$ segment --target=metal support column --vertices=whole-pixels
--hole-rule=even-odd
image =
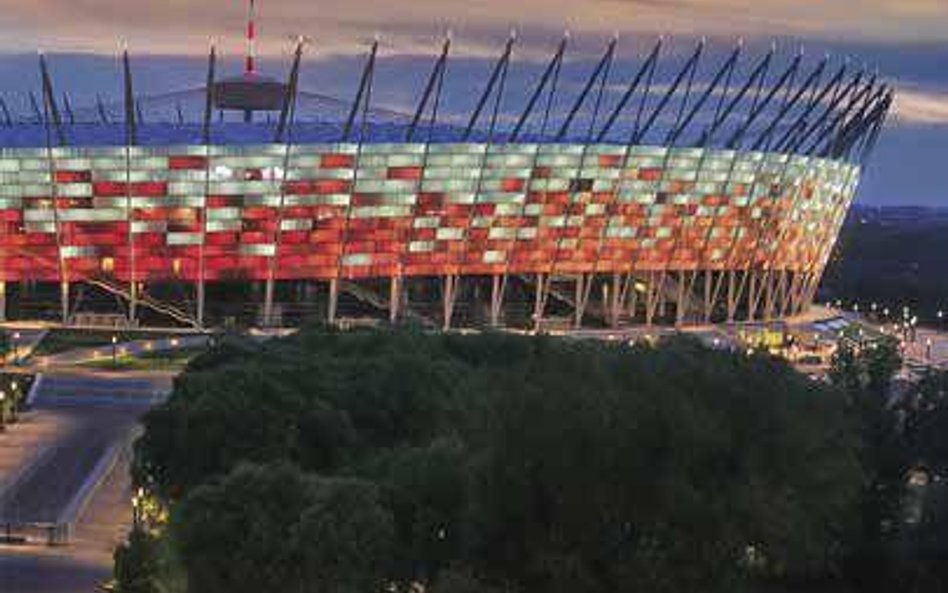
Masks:
[[[703,319],[705,324],[710,324],[715,304],[713,290],[714,281],[713,277],[714,271],[709,269],[705,271],[704,278],[704,296]]]
[[[736,272],[733,268],[726,271],[727,279],[727,289],[726,293],[727,303],[727,315],[726,317],[727,323],[732,323],[735,321],[737,305],[735,276]]]
[[[211,121],[213,110],[215,82],[216,50],[212,43],[209,52],[205,94],[205,107],[202,126],[202,140],[204,145],[205,171],[205,183],[203,201],[204,205],[202,213],[202,231],[201,242],[198,247],[198,277],[196,291],[196,319],[199,327],[204,328],[206,289],[206,247],[208,208],[208,198],[210,194],[211,172]]]
[[[129,270],[129,304],[128,319],[129,325],[134,325],[137,318],[138,284],[136,278],[136,256],[134,246],[134,239],[131,200],[131,147],[137,144],[137,132],[135,104],[131,70],[128,51],[124,49],[122,58],[124,74],[125,119],[125,190],[126,220],[128,227],[127,235]]]
[[[539,331],[541,327],[543,313],[545,302],[544,296],[545,294],[545,286],[549,279],[542,273],[536,273],[535,290],[535,297],[533,313],[534,331]]]
[[[675,323],[676,327],[680,327],[685,321],[688,309],[689,301],[689,295],[685,292],[690,283],[687,281],[687,271],[678,271],[677,278],[676,309],[676,318]]]
[[[6,292],[6,281],[0,281],[0,322],[6,321],[7,317],[6,316],[7,305]]]
[[[327,315],[327,323],[330,325],[334,325],[336,321],[338,301],[338,279],[332,278],[329,282],[329,295]]]
[[[68,324],[69,314],[69,302],[70,284],[68,280],[63,279],[60,284],[61,319],[64,325]]]
[[[754,321],[756,316],[756,310],[760,291],[758,274],[757,270],[751,270],[744,273],[747,275],[747,302],[746,321]]]
[[[505,275],[495,274],[492,277],[490,316],[490,323],[492,327],[498,327],[502,308],[507,278]]]
[[[617,272],[613,273],[608,312],[609,310],[609,326],[614,328],[618,326],[622,308],[623,300],[623,285],[621,275]]]
[[[655,272],[649,272],[646,291],[646,326],[650,328],[653,324],[655,315],[661,306],[662,294],[664,283],[665,272],[661,271],[657,276],[657,281]]]
[[[591,285],[591,278],[587,281],[586,274],[580,274],[576,277],[575,286],[575,294],[574,298],[575,302],[574,313],[574,327],[577,329],[582,326],[582,322],[585,312],[588,296],[589,287],[587,283]]]
[[[639,296],[639,292],[635,286],[635,282],[634,277],[631,281],[632,283],[631,293],[629,297],[629,313],[630,321],[634,323],[637,317],[638,304]]]
[[[263,327],[271,327],[273,324],[273,304],[275,283],[272,278],[268,278],[264,283],[264,297],[263,322]]]
[[[390,279],[389,288],[389,322],[393,324],[397,322],[400,310],[400,298],[402,287],[402,281],[401,277],[397,275],[393,275]]]
[[[443,303],[443,329],[447,330],[451,328],[452,320],[457,296],[458,286],[460,276],[456,274],[446,274],[443,279],[443,287],[442,291]]]

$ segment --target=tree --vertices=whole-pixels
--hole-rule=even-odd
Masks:
[[[670,340],[655,347],[505,335],[434,335],[413,331],[343,333],[312,327],[255,349],[233,348],[217,351],[178,379],[171,400],[145,418],[146,430],[136,449],[137,480],[151,480],[170,507],[171,529],[161,538],[178,554],[193,591],[314,591],[332,593],[416,584],[454,592],[475,586],[508,591],[733,591],[750,582],[835,578],[865,478],[860,463],[859,423],[851,418],[853,398],[794,372],[786,363],[766,356],[712,351],[689,339]],[[853,390],[869,385],[869,371],[860,365]]]
[[[188,581],[188,590],[204,592],[255,593],[262,591],[301,591],[301,573],[297,543],[290,536],[306,506],[310,480],[296,468],[286,463],[266,466],[242,465],[225,477],[195,488],[172,511],[171,535],[179,551]]]
[[[392,513],[380,504],[378,489],[370,482],[348,479],[317,479],[310,489],[308,502],[290,536],[298,550],[300,561],[303,590],[318,593],[355,593],[384,590],[384,585],[391,576],[394,528]]]
[[[130,532],[128,540],[116,549],[114,555],[114,576],[116,593],[159,593],[163,591],[162,581],[167,575],[166,567],[162,562],[159,538],[140,529],[135,528]]]
[[[857,351],[853,346],[842,343],[834,358],[830,376],[831,381],[845,393],[852,417],[856,420],[861,443],[860,463],[865,473],[865,481],[859,503],[859,519],[849,537],[850,551],[847,574],[861,588],[867,590],[885,590],[898,582],[898,568],[895,563],[894,548],[901,522],[902,498],[905,476],[909,466],[908,452],[899,428],[900,420],[898,412],[890,403],[890,387],[893,376],[902,364],[895,339],[883,339]]]

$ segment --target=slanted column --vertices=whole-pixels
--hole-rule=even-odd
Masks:
[[[492,327],[498,327],[500,323],[500,316],[502,308],[505,289],[506,277],[495,273],[492,277],[491,297],[490,318],[490,323]]]
[[[544,293],[545,289],[545,276],[541,273],[536,274],[535,291],[535,298],[533,315],[534,325],[534,331],[539,331],[541,326],[543,313],[545,302],[545,297]]]
[[[764,310],[762,316],[763,320],[768,321],[771,319],[775,298],[775,282],[774,275],[768,270],[764,287]]]
[[[747,306],[746,321],[755,321],[758,298],[758,295],[760,291],[758,280],[758,276],[756,271],[744,272],[749,275],[747,281]]]
[[[709,269],[704,273],[704,299],[703,316],[705,324],[709,324],[713,315],[714,303],[714,294],[713,285],[714,281],[713,276],[713,271]]]
[[[732,269],[727,271],[727,322],[732,323],[735,321],[738,302],[736,287],[736,272]]]
[[[576,278],[575,284],[574,307],[574,326],[577,330],[581,327],[585,312],[586,304],[586,299],[589,289],[586,285],[587,282],[591,282],[592,278],[587,279],[585,274],[579,274]]]
[[[645,323],[647,327],[651,327],[653,324],[658,299],[657,294],[660,289],[655,288],[658,281],[657,282],[655,273],[650,271],[648,277],[646,289],[645,310]]]
[[[451,328],[452,321],[457,295],[459,276],[454,274],[450,274],[443,277],[443,288],[442,292],[443,298],[443,329],[447,330]]]

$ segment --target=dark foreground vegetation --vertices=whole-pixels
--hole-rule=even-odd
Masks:
[[[905,472],[919,463],[943,473],[948,451],[945,378],[931,378],[923,403],[898,413],[883,405],[882,392],[899,361],[890,347],[841,356],[834,374],[835,387],[813,382],[776,359],[709,350],[684,338],[653,347],[496,335],[430,335],[409,331],[340,333],[310,328],[292,337],[262,345],[227,339],[191,362],[167,404],[149,414],[136,453],[135,479],[146,491],[137,528],[116,555],[117,590],[124,592],[189,591],[193,593],[410,591],[415,586],[439,593],[553,593],[803,591],[939,590],[946,577],[944,508],[926,492],[915,524],[905,522]]]

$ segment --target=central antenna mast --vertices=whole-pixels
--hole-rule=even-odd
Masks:
[[[255,0],[249,0],[247,29],[246,32],[246,40],[245,77],[251,78],[256,75],[255,65],[256,55],[255,38],[256,40],[255,13]]]

